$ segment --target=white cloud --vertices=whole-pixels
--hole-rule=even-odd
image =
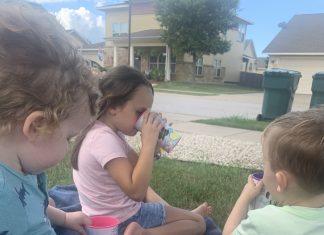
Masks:
[[[92,42],[96,42],[103,41],[104,33],[104,25],[105,25],[103,17],[95,15],[85,8],[81,7],[78,9],[62,8],[57,12],[54,13],[58,21],[62,24],[65,29],[73,29],[77,31],[80,35]]]

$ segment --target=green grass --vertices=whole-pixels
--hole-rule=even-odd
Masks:
[[[262,90],[244,87],[239,86],[234,84],[201,84],[186,82],[179,82],[174,81],[170,82],[164,82],[158,83],[155,87],[154,85],[154,90],[158,92],[163,92],[183,94],[196,95],[210,95],[231,94],[240,94],[251,93],[262,92]]]
[[[190,163],[167,159],[161,159],[155,163],[151,185],[153,189],[172,205],[178,207],[188,209],[193,209],[205,201],[209,202],[214,207],[214,212],[212,216],[217,223],[223,227],[228,215],[246,182],[247,177],[252,171],[235,167],[220,166],[202,163]],[[71,172],[68,159],[66,159],[55,168],[48,170],[48,179],[49,187],[60,184],[68,184],[72,183]]]
[[[239,116],[233,116],[224,118],[208,119],[204,119],[192,121],[194,122],[206,124],[210,125],[214,125],[230,127],[244,129],[248,130],[263,131],[265,128],[270,122],[264,121],[258,121]]]

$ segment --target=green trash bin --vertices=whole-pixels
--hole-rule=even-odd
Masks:
[[[312,95],[310,105],[311,108],[316,107],[322,104],[323,106],[324,104],[324,72],[319,72],[314,75],[313,74],[312,91]]]
[[[300,72],[295,71],[291,70],[281,69],[269,69],[264,72],[263,89],[264,87],[264,96],[262,110],[262,114],[258,114],[257,120],[272,120],[278,117],[291,111],[293,101],[296,89],[297,89],[298,83],[301,76]]]

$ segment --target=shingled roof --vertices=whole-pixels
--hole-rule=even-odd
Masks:
[[[282,29],[264,50],[263,53],[276,53],[280,54],[289,53],[301,53],[305,54],[310,53],[324,53],[324,13],[317,14],[309,14],[295,15]]]

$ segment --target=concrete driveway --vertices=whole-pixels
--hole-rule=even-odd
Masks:
[[[161,112],[172,122],[187,122],[192,120],[223,117],[229,116],[238,115],[254,119],[261,112],[263,99],[263,93],[240,94],[236,95],[201,96],[182,95],[167,93],[156,93],[155,96],[153,106],[153,110]],[[292,110],[308,110],[311,97],[310,95],[296,95],[294,101]]]

